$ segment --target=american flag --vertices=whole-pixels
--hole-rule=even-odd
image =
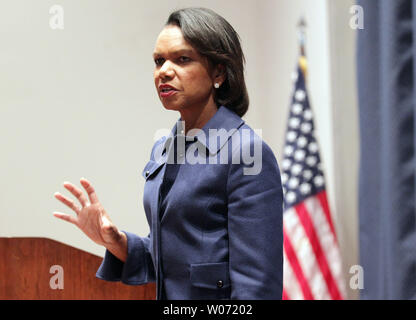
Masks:
[[[313,113],[310,107],[305,83],[306,63],[305,57],[301,56],[294,78],[295,86],[290,107],[282,165],[282,181],[285,194],[283,221],[284,243],[284,266],[283,299],[287,300],[304,299],[308,300],[317,299],[343,299],[346,295],[342,272],[341,259],[335,230],[327,199],[324,174],[320,159],[318,144],[315,138],[314,129]]]

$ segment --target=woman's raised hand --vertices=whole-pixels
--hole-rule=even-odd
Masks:
[[[52,214],[56,217],[69,222],[75,225],[89,237],[93,241],[98,244],[106,247],[110,247],[116,245],[124,235],[122,234],[112,222],[109,216],[102,206],[98,199],[94,189],[89,181],[81,177],[80,182],[88,195],[90,202],[90,204],[82,190],[78,188],[70,182],[64,182],[64,187],[74,195],[82,206],[80,208],[73,200],[69,199],[58,192],[54,194],[55,198],[63,203],[75,212],[76,216],[59,212],[55,212]]]

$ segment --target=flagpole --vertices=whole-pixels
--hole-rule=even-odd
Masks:
[[[306,81],[307,70],[306,51],[305,46],[306,48],[306,28],[307,26],[305,18],[302,15],[297,25],[298,31],[299,46],[300,50],[299,64]]]
[[[305,18],[302,16],[299,21],[297,26],[298,28],[298,34],[300,51],[300,55],[302,56],[306,56],[305,51],[306,33],[306,28],[307,26]]]

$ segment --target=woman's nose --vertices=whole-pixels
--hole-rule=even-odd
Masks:
[[[173,77],[174,72],[171,64],[169,61],[165,61],[159,70],[159,77],[164,78],[169,77]]]

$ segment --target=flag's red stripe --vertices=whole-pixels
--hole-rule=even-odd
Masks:
[[[296,204],[295,208],[301,222],[306,233],[308,237],[324,279],[327,285],[327,287],[332,299],[337,300],[343,299],[338,288],[335,280],[333,277],[327,261],[314,228],[313,224],[310,218],[304,203],[301,203],[297,205]]]
[[[309,300],[314,300],[314,298],[308,283],[304,275],[294,250],[290,240],[286,233],[284,228],[283,227],[284,239],[284,248],[288,259],[293,271],[295,274],[303,293],[304,297],[304,299]]]
[[[330,227],[332,233],[334,237],[336,243],[337,243],[337,239],[335,230],[331,216],[328,203],[326,192],[325,189],[317,194],[317,197],[324,212],[328,223]]]
[[[282,300],[290,300],[290,298],[285,289],[283,287]]]

